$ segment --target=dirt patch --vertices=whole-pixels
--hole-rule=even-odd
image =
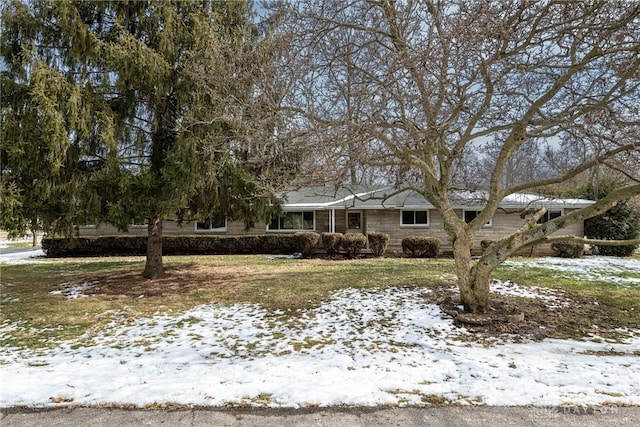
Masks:
[[[487,313],[474,315],[463,311],[458,293],[452,290],[438,292],[437,302],[442,310],[454,318],[454,324],[486,337],[502,337],[509,335],[513,341],[533,340],[537,341],[547,338],[581,338],[591,335],[615,339],[620,338],[620,333],[613,330],[616,326],[609,323],[607,313],[594,299],[586,298],[577,294],[565,292],[566,302],[560,307],[550,304],[544,300],[533,298],[516,297],[492,294],[489,301],[489,309]]]
[[[194,264],[165,267],[165,276],[155,279],[147,279],[142,276],[139,268],[122,271],[117,274],[107,273],[100,275],[92,275],[85,278],[94,284],[84,292],[88,295],[97,296],[128,297],[136,298],[140,297],[175,296],[184,295],[197,290],[219,289],[223,287],[239,286],[246,275],[243,269],[236,267],[229,269],[219,266]]]

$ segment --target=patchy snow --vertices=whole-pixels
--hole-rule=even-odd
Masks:
[[[268,311],[256,305],[209,305],[197,307],[178,316],[158,315],[131,321],[124,318],[76,342],[65,342],[58,348],[33,352],[5,347],[0,354],[0,407],[23,405],[40,407],[70,404],[131,404],[141,406],[166,402],[190,405],[244,405],[288,407],[343,405],[423,404],[436,396],[461,404],[516,405],[567,405],[640,404],[639,329],[624,343],[558,340],[517,344],[500,341],[491,346],[476,344],[466,330],[453,327],[452,322],[436,305],[425,303],[425,289],[345,290],[335,293],[332,299],[317,308],[290,313]],[[2,336],[28,326],[4,322],[0,327]]]
[[[584,281],[600,281],[623,286],[633,286],[640,285],[640,277],[620,277],[620,273],[627,273],[640,275],[640,261],[633,258],[622,258],[602,256],[588,256],[578,259],[572,259],[553,257],[546,257],[518,260],[507,260],[502,265],[517,268],[525,267],[530,268],[542,268],[559,272],[559,277],[578,279]]]
[[[95,285],[99,283],[99,281],[92,281],[90,282],[85,282],[78,284],[65,284],[61,285],[61,289],[56,290],[49,292],[52,295],[62,295],[69,299],[73,299],[87,297],[90,295],[85,294],[85,291],[92,288]]]
[[[33,264],[42,263],[42,260],[38,259],[45,256],[43,249],[35,249],[33,250],[29,250],[12,253],[0,254],[0,263],[8,264],[12,265],[23,264]]]
[[[534,286],[525,287],[511,281],[506,281],[492,280],[491,282],[490,289],[492,293],[509,296],[515,296],[534,299],[541,299],[547,302],[549,307],[554,308],[558,308],[572,304],[571,303],[570,299],[566,297],[566,292],[559,289],[551,289]]]
[[[129,319],[124,312],[119,320],[76,341],[63,342],[57,348],[33,351],[13,348],[0,348],[0,407],[19,405],[42,407],[72,404],[115,404],[143,406],[159,403],[215,406],[245,404],[257,406],[292,407],[343,405],[421,405],[440,398],[459,404],[516,405],[640,405],[640,328],[628,332],[630,339],[613,344],[597,337],[583,341],[561,340],[521,343],[497,340],[491,345],[476,343],[469,331],[454,327],[451,318],[441,312],[438,306],[424,302],[427,290],[419,288],[396,289],[342,290],[318,308],[286,313],[246,304],[198,306],[180,315],[159,314],[150,318]],[[605,280],[623,273],[639,274],[640,261],[607,257],[591,257],[575,260],[548,258],[508,261],[506,265],[547,268],[583,280]],[[563,291],[493,281],[492,293],[542,299],[560,306],[568,300]],[[92,282],[67,285],[56,292],[70,300],[88,295]],[[4,322],[0,323],[0,336],[6,337],[29,328],[27,322]]]

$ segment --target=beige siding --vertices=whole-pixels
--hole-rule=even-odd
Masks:
[[[401,226],[401,211],[396,209],[363,210],[364,233],[381,232],[389,234],[390,238],[388,249],[392,251],[401,251],[401,242],[404,237],[417,235],[437,238],[441,240],[441,251],[446,252],[451,251],[451,245],[444,231],[442,216],[436,210],[429,210],[429,226]],[[246,231],[243,221],[228,222],[226,231],[218,232],[195,232],[195,222],[186,221],[180,226],[177,221],[168,220],[163,223],[163,235],[192,235],[196,234],[219,235],[252,235],[267,233],[267,224],[258,224]],[[523,221],[518,214],[507,214],[499,211],[494,217],[491,225],[483,228],[477,233],[474,243],[474,249],[479,250],[481,240],[497,240],[512,233],[523,225]],[[147,226],[131,226],[128,233],[122,233],[108,223],[96,227],[88,226],[79,227],[80,235],[84,236],[129,234],[130,235],[147,235]],[[330,211],[316,211],[315,218],[315,231],[319,233],[329,231],[329,221]],[[335,210],[336,232],[342,233],[346,231],[346,210]],[[583,222],[561,229],[558,233],[580,236],[584,235]],[[527,253],[550,253],[549,245],[536,246],[534,252]],[[462,210],[456,210],[457,215],[462,216]],[[279,231],[275,233],[294,233],[285,231]]]
[[[411,236],[421,236],[434,237],[442,240],[441,248],[444,252],[452,249],[451,245],[445,232],[441,215],[436,210],[429,210],[429,223],[428,227],[420,226],[401,226],[400,210],[373,210],[367,212],[367,232],[382,232],[390,234],[389,250],[397,251],[401,249],[401,242],[404,237]],[[485,227],[478,232],[474,241],[474,247],[479,249],[481,240],[497,240],[511,234],[525,223],[518,214],[507,214],[499,211],[494,217],[490,226]],[[581,222],[567,227],[559,231],[559,233],[580,236],[584,235],[583,223]],[[461,216],[463,211],[457,209],[456,213]],[[548,250],[548,245],[537,249]]]
[[[186,221],[180,225],[177,221],[171,220],[165,220],[163,223],[163,235],[192,235],[199,234],[222,235],[260,234],[265,232],[266,228],[266,224],[258,224],[254,227],[246,230],[243,222],[227,222],[227,231],[196,231],[195,226],[196,222]],[[79,227],[79,235],[84,236],[126,235],[147,235],[147,226],[130,226],[127,233],[119,232],[116,227],[109,224],[102,224],[98,226],[83,226]]]
[[[416,236],[435,237],[442,241],[443,247],[446,243],[447,239],[443,226],[442,219],[439,213],[433,210],[429,211],[429,226],[405,226],[401,225],[401,210],[388,210],[371,210],[366,212],[367,216],[367,232],[381,232],[389,234],[390,238],[388,248],[393,251],[397,251],[401,250],[401,242],[403,238],[410,236]]]
[[[315,211],[315,231],[319,233],[325,232],[329,232],[329,223],[330,211]]]
[[[117,231],[117,228],[109,224],[103,224],[96,226],[79,226],[79,236],[100,236],[123,235],[147,235],[147,226],[130,226],[127,233]]]

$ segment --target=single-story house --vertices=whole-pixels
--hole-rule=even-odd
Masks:
[[[301,187],[283,194],[282,215],[274,218],[268,223],[258,224],[247,230],[242,221],[228,221],[223,218],[212,221],[185,221],[180,225],[175,221],[169,220],[163,223],[163,235],[197,234],[236,235],[275,233],[294,233],[300,231],[359,233],[384,232],[390,235],[388,250],[400,251],[403,237],[419,235],[439,238],[442,242],[441,250],[448,251],[451,247],[444,230],[442,217],[429,202],[416,192],[411,191],[399,192],[391,187],[366,188],[362,187],[342,187],[337,189],[327,186]],[[588,206],[595,202],[582,199],[551,198],[541,195],[518,193],[504,199],[495,215],[476,236],[475,247],[479,249],[482,239],[496,240],[509,234],[522,226],[523,220],[520,214],[526,209],[533,210],[547,207],[544,219],[551,219],[573,210]],[[463,221],[471,221],[484,206],[482,193],[465,192],[452,195],[455,210]],[[83,236],[121,234],[112,226],[104,224],[99,226],[86,225],[79,227],[79,234]],[[584,227],[582,221],[563,229],[560,233],[582,236]],[[128,234],[146,235],[147,229],[143,220],[130,227]]]

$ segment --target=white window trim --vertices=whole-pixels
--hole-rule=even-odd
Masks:
[[[400,215],[399,219],[400,223],[400,227],[405,228],[429,228],[431,219],[430,218],[430,210],[428,209],[404,209],[400,210]],[[404,224],[403,221],[403,213],[408,211],[413,212],[414,212],[414,221],[415,219],[415,212],[418,211],[426,211],[427,217],[427,223],[425,224]]]
[[[560,212],[560,216],[562,216],[566,213],[565,212],[563,208],[556,208],[552,209],[548,209],[545,215],[550,215],[552,211],[553,212]],[[542,222],[543,223],[548,221],[549,220]],[[539,222],[538,224],[540,224]]]
[[[198,226],[198,222],[200,221],[195,221],[194,224],[194,229],[196,233],[207,233],[222,232],[226,232],[228,228],[228,223],[226,217],[225,219],[225,223],[224,227],[218,227],[206,229],[199,229]]]
[[[143,224],[137,224],[131,223],[130,227],[133,228],[140,228],[138,229],[146,228],[144,229],[148,228],[148,219],[144,219],[145,223]]]
[[[87,223],[78,225],[78,227],[93,228],[97,228],[97,224],[96,221],[91,222],[93,223]],[[94,218],[91,218],[89,219],[94,220]],[[87,222],[86,219],[85,222]]]
[[[463,212],[463,222],[465,219],[465,212],[474,212],[478,213],[482,211],[482,209],[464,209]],[[493,217],[489,219],[489,220],[485,225],[484,223],[483,228],[489,228],[493,226]]]
[[[289,211],[284,211],[283,214],[292,213],[302,213],[304,216],[304,212],[311,212],[313,216],[313,222],[312,229],[270,229],[270,223],[266,224],[266,231],[272,233],[281,233],[304,232],[311,232],[316,230],[316,210],[291,210]]]

